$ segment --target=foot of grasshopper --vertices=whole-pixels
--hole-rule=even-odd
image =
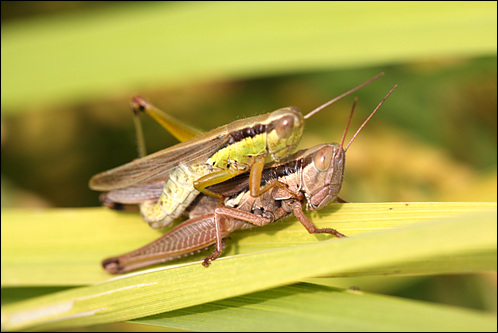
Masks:
[[[202,265],[207,268],[208,267],[209,267],[211,261],[216,260],[226,247],[225,241],[222,238],[220,248],[219,250],[217,245],[217,249],[210,255],[204,259]]]
[[[302,206],[301,202],[297,201],[293,208],[293,212],[296,217],[306,229],[310,234],[315,233],[325,233],[332,234],[339,238],[344,237],[348,237],[332,228],[317,228],[305,215],[302,210]]]

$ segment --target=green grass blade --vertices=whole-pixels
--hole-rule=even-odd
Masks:
[[[100,10],[33,20],[2,26],[2,110],[24,109],[86,99],[90,96],[108,96],[109,91],[125,91],[134,92],[146,82],[149,87],[160,85],[178,85],[206,80],[251,78],[259,76],[301,72],[311,70],[398,63],[408,61],[446,57],[482,56],[496,54],[496,2],[207,2],[164,3],[136,3]]]
[[[148,227],[137,214],[129,214],[110,211],[104,208],[92,208],[88,209],[62,209],[37,211],[13,210],[2,210],[1,249],[1,279],[3,287],[26,286],[72,286],[102,281],[110,276],[100,266],[100,261],[105,258],[127,252],[144,245],[159,237],[161,233]],[[429,219],[460,215],[472,212],[496,212],[496,203],[460,203],[414,203],[332,204],[321,211],[308,215],[318,227],[334,227],[350,237],[379,230],[422,222]],[[310,235],[294,217],[265,226],[232,233],[227,243],[228,247],[224,253],[224,257],[304,244],[310,244],[330,238],[326,235]],[[483,254],[474,253],[466,259],[446,258],[442,252],[433,264],[413,262],[404,267],[407,273],[421,269],[428,273],[437,273],[444,267],[446,272],[459,271],[464,263],[456,260],[467,260],[466,264],[478,268],[482,262],[485,266],[489,259]],[[199,254],[173,263],[186,262],[202,259],[211,252],[205,251]],[[378,273],[383,273],[399,269],[401,267],[383,267]],[[467,226],[469,234],[473,233],[471,223]],[[376,268],[370,267],[368,272],[373,273]],[[441,260],[445,261],[446,266],[441,265]]]
[[[153,269],[131,274],[86,287],[78,288],[32,299],[2,307],[2,330],[15,330],[26,329],[49,330],[57,328],[128,320],[232,297],[292,283],[311,277],[351,272],[413,260],[442,256],[455,256],[487,253],[496,259],[496,204],[492,203],[482,213],[471,213],[410,224],[400,227],[362,234],[344,239],[332,239],[306,244],[266,250],[260,252],[219,259],[207,269],[196,263]],[[428,214],[428,206],[439,206],[434,203],[427,205],[424,214]]]
[[[273,289],[165,313],[133,321],[134,322],[195,331],[295,331],[456,331],[496,331],[496,317],[489,314],[446,306],[373,294],[352,290],[344,290],[302,283]]]

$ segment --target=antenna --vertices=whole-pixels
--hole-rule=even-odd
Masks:
[[[394,90],[397,86],[397,83],[388,93],[377,106],[374,110],[369,116],[363,123],[359,128],[350,141],[344,151],[348,151],[347,150],[358,134],[366,124],[372,117],[384,102]],[[349,128],[349,124],[348,122],[348,126]],[[342,144],[341,142],[341,146],[342,148]]]
[[[342,138],[340,147],[342,148],[345,140],[345,138],[351,123],[353,114],[357,103],[359,98],[355,97],[350,114],[349,119]]]
[[[380,73],[374,77],[350,90],[336,97],[306,114],[303,119],[307,119],[311,117],[311,116],[339,100],[354,92],[367,85],[384,75],[384,73]]]

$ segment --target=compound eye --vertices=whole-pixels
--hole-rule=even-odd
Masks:
[[[290,137],[293,131],[294,127],[294,117],[290,116],[285,116],[280,119],[275,126],[275,129],[277,134],[279,138],[285,138]]]
[[[314,159],[313,158],[314,165],[318,170],[322,172],[327,171],[330,167],[333,156],[333,148],[330,146],[325,146],[317,151],[315,154]]]

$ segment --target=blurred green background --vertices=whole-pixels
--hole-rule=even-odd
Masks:
[[[417,201],[496,201],[497,128],[496,79],[496,2],[374,3],[322,3],[152,2],[20,2],[2,2],[2,93],[1,150],[2,208],[83,207],[99,205],[98,194],[89,190],[87,184],[92,175],[130,161],[137,156],[135,134],[128,100],[137,93],[176,117],[206,131],[237,119],[293,105],[306,112],[379,73],[386,72],[384,77],[355,93],[359,101],[351,129],[355,130],[395,83],[398,87],[348,150],[345,178],[341,197],[350,202]],[[379,289],[386,293],[496,311],[496,275],[416,278]],[[354,98],[349,97],[308,120],[300,147],[305,148],[320,143],[340,140]],[[143,118],[148,151],[153,152],[175,144],[176,140],[150,119]],[[494,286],[494,296],[489,295],[489,286]]]
[[[2,5],[2,207],[37,206],[78,207],[99,205],[98,195],[87,188],[88,179],[94,174],[132,160],[137,156],[135,134],[128,100],[135,94],[140,94],[159,107],[186,122],[205,130],[209,130],[237,119],[293,105],[306,112],[380,72],[386,72],[385,77],[358,92],[359,102],[352,127],[355,131],[369,113],[396,82],[399,86],[348,152],[346,175],[342,196],[354,202],[399,201],[496,201],[496,49],[476,52],[474,57],[465,57],[450,49],[440,51],[426,39],[425,56],[403,54],[416,46],[417,40],[395,35],[395,26],[358,10],[372,4],[352,5],[350,14],[355,26],[371,17],[378,33],[369,46],[360,45],[368,40],[351,31],[346,18],[330,26],[344,31],[320,31],[316,20],[329,17],[333,22],[334,4],[315,4],[302,7],[320,17],[308,17],[305,22],[317,24],[308,31],[294,27],[292,17],[280,18],[258,12],[268,5],[221,3],[160,3],[8,2]],[[301,149],[319,143],[340,140],[352,102],[352,96],[307,121]],[[144,118],[148,151],[153,152],[177,143],[175,139],[151,120]],[[261,16],[262,26],[236,21],[234,27],[213,24],[211,15],[231,18],[223,24],[232,23],[244,10]],[[282,37],[296,39],[280,41],[278,24],[284,22],[292,32]],[[401,48],[388,50],[395,37],[407,44]],[[419,25],[433,35],[435,28],[426,23]],[[198,30],[203,23],[212,31]],[[239,52],[228,48],[248,47]],[[393,11],[404,9],[386,5]],[[267,40],[253,41],[263,35]],[[346,34],[347,41],[337,40]]]

